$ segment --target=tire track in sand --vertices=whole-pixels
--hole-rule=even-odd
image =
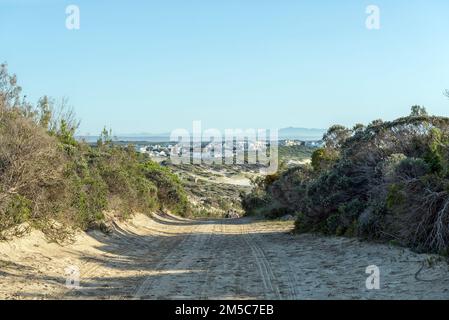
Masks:
[[[147,276],[143,282],[138,286],[134,294],[134,299],[148,299],[171,298],[176,298],[176,296],[170,294],[169,290],[177,289],[169,285],[171,281],[175,283],[178,282],[169,278],[174,276],[169,273],[172,272],[187,272],[191,272],[195,271],[193,267],[198,258],[203,251],[204,246],[212,236],[212,232],[207,232],[211,222],[198,221],[198,224],[193,227],[188,234],[168,255],[164,257],[154,270],[152,274]]]
[[[270,263],[267,258],[262,248],[260,247],[252,234],[248,232],[244,222],[240,221],[241,234],[245,242],[250,248],[252,252],[255,261],[258,268],[259,274],[262,280],[265,290],[265,298],[270,299],[282,299],[278,284],[278,280],[274,273]]]
[[[296,273],[297,270],[294,269],[289,261],[289,257],[286,255],[285,251],[281,249],[282,250],[276,250],[274,257],[270,257],[271,262],[273,263],[267,262],[271,265],[273,264],[278,267],[275,270],[271,269],[274,273],[283,267],[287,269],[282,270],[279,277],[275,277],[279,284],[286,285],[287,292],[288,293],[284,294],[285,291],[280,291],[281,298],[284,299],[295,300],[300,299],[299,293],[297,291],[296,287],[299,280],[298,279]],[[268,261],[267,254],[264,248],[264,243],[269,243],[276,239],[265,240],[261,240],[261,236],[259,232],[255,232],[253,233],[249,233],[252,242],[256,247],[260,249],[261,253],[265,258]]]
[[[103,253],[95,257],[86,257],[83,263],[79,264],[80,274],[80,278],[84,281],[94,276],[97,278],[106,273],[106,270],[101,270],[105,267],[98,261],[102,260],[106,263],[110,259],[114,259],[123,255],[129,255],[129,252],[133,252],[137,248],[141,250],[143,248],[151,254],[156,248],[160,249],[163,248],[171,252],[184,240],[174,239],[170,237],[158,237],[155,243],[153,238],[149,244],[144,236],[132,235],[129,238],[121,236],[121,227],[114,222],[113,225],[114,229],[113,233],[118,231],[119,235],[113,235],[112,242],[117,248],[113,250]],[[80,297],[85,295],[89,296],[89,292],[92,288],[88,286],[86,287],[82,286],[75,291],[72,289],[64,287],[59,293],[55,295],[55,298],[60,299],[70,294],[74,297]],[[145,262],[149,260],[142,256],[132,256],[132,260],[135,262]],[[184,227],[180,224],[179,226],[173,227],[173,229],[177,230]],[[122,294],[123,298],[130,297],[129,295]],[[120,242],[118,242],[117,238],[113,238],[119,236]],[[170,216],[167,215],[168,219],[172,220]],[[152,260],[149,264],[154,262]]]
[[[214,264],[217,259],[217,253],[220,249],[219,246],[220,242],[220,238],[224,232],[223,225],[223,221],[215,221],[212,228],[212,232],[213,238],[209,245],[210,247],[210,255],[208,261],[207,267],[205,271],[206,272],[205,276],[205,280],[201,288],[199,298],[201,300],[207,300],[209,297],[208,291],[212,288],[215,288],[215,282],[211,279],[213,279],[212,271]],[[213,293],[216,290],[212,290]]]

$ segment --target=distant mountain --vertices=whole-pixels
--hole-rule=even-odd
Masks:
[[[307,128],[303,128],[289,127],[287,128],[283,128],[278,131],[278,138],[281,140],[289,139],[296,140],[308,141],[315,140],[321,140],[323,135],[326,130],[325,129]],[[170,133],[159,133],[155,134],[147,133],[139,133],[135,134],[129,133],[131,134],[123,134],[113,135],[113,141],[131,141],[136,142],[140,141],[159,142],[166,142],[170,140]],[[96,142],[99,136],[85,135],[80,135],[76,137],[80,140],[84,140],[88,142]]]
[[[170,132],[156,133],[140,132],[142,133],[125,133],[113,134],[113,136],[121,137],[125,137],[130,138],[135,137],[139,138],[144,137],[168,137],[170,136]]]
[[[137,134],[117,135],[113,135],[112,138],[113,141],[134,142],[168,142],[170,139],[170,134],[160,133],[162,134],[153,134],[155,135],[149,134],[141,135]],[[82,140],[89,142],[96,142],[100,136],[82,135],[78,135],[75,139]]]
[[[306,140],[321,140],[323,136],[323,135],[326,131],[325,129],[309,128],[303,128],[290,127],[286,128],[283,128],[278,131],[278,135],[279,139],[285,139]]]

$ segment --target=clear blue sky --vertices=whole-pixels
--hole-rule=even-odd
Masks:
[[[449,101],[441,94],[449,85],[449,0],[334,1],[215,0],[105,1],[95,0],[49,1],[0,0],[0,61],[8,62],[10,71],[16,73],[25,92],[32,101],[45,94],[58,98],[67,96],[81,121],[80,133],[97,134],[105,124],[116,133],[166,132],[178,127],[190,128],[192,120],[202,120],[204,127],[231,128],[265,128],[293,126],[325,128],[334,123],[349,125],[359,122],[366,123],[376,118],[391,119],[408,113],[411,105],[422,104],[433,114],[449,115]],[[73,32],[65,28],[65,6],[77,3],[81,12],[81,29]],[[381,30],[365,29],[365,7],[370,4],[379,5],[381,12]]]

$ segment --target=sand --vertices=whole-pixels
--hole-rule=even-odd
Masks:
[[[112,234],[106,235],[100,232],[78,233],[73,244],[63,246],[48,242],[40,231],[34,231],[22,238],[0,243],[0,298],[5,299],[449,299],[449,268],[444,260],[434,255],[418,254],[399,247],[382,244],[361,242],[355,239],[291,234],[292,222],[268,222],[249,218],[212,220],[192,220],[166,215],[147,216],[138,213],[128,222],[116,223]],[[365,283],[368,276],[365,272],[368,265],[376,265],[380,271],[380,289],[367,290]],[[79,287],[66,286],[68,268],[79,269]]]

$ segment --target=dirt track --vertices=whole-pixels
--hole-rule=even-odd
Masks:
[[[434,261],[430,267],[425,262],[432,256],[416,254],[404,249],[387,245],[363,243],[353,239],[291,234],[292,222],[267,222],[248,219],[218,220],[191,220],[165,215],[156,215],[151,219],[143,215],[137,215],[132,221],[116,225],[114,234],[106,236],[99,232],[79,234],[76,243],[64,247],[46,242],[42,234],[36,231],[24,238],[8,243],[0,243],[0,298],[29,299],[37,298],[64,299],[232,299],[361,299],[365,298],[384,299],[388,298],[405,299],[449,299],[449,266],[443,261]],[[368,265],[377,265],[380,269],[380,290],[367,290],[365,286],[366,275],[365,270]],[[80,289],[66,289],[64,269],[75,265],[80,271]]]

